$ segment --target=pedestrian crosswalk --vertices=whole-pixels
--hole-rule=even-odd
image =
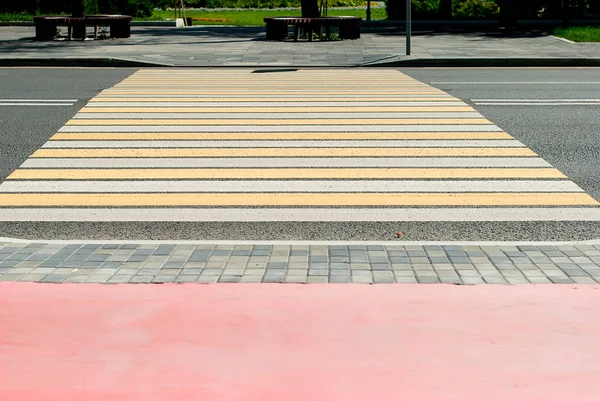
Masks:
[[[511,136],[461,100],[392,69],[296,70],[261,73],[251,70],[212,69],[207,70],[143,69],[95,97],[0,185],[0,221],[477,221],[600,220],[598,202],[525,145]]]

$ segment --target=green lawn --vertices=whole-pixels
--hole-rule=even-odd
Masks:
[[[559,37],[564,38],[576,42],[600,42],[600,27],[572,27],[570,28],[559,28],[555,29],[554,34]]]
[[[224,25],[247,26],[259,26],[264,25],[263,19],[266,17],[281,16],[301,16],[301,9],[289,10],[265,10],[215,11],[190,11],[186,13],[187,16],[194,18],[194,25]],[[366,10],[362,9],[330,9],[328,15],[331,16],[338,16],[345,15],[366,18]],[[175,17],[172,11],[165,11],[155,10],[152,17],[144,18],[136,18],[136,20],[151,20],[155,21],[166,20],[171,20]],[[0,22],[7,21],[31,21],[33,16],[26,14],[0,14]],[[386,19],[385,8],[372,9],[372,20],[382,20]]]
[[[301,16],[301,9],[291,10],[265,10],[215,11],[191,11],[186,13],[187,16],[194,18],[194,25],[226,25],[249,26],[264,25],[263,19],[267,17],[282,16]],[[345,15],[366,18],[366,10],[362,9],[359,10],[355,9],[335,9],[328,12],[328,16],[338,16]],[[161,20],[174,18],[173,12],[167,11],[155,11],[152,17],[146,19],[151,20]],[[379,8],[377,9],[372,9],[372,20],[381,20],[386,19],[385,9]]]

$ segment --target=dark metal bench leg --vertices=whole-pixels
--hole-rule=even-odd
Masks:
[[[294,27],[294,41],[298,41],[299,39],[299,25],[295,24]]]

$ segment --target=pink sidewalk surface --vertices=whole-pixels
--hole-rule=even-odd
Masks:
[[[0,401],[30,400],[99,400],[213,400],[310,401],[314,400],[503,401],[600,400],[600,286],[548,285],[544,286],[346,285],[217,284],[213,285],[61,285],[26,283],[0,283]]]

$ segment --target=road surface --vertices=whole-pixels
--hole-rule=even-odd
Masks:
[[[5,236],[36,238],[116,239],[217,239],[390,240],[402,231],[401,240],[566,240],[598,238],[600,224],[596,128],[600,121],[598,90],[600,86],[600,69],[440,69],[266,70],[2,69],[0,113],[4,144],[1,171],[5,180],[0,186],[0,227]]]

